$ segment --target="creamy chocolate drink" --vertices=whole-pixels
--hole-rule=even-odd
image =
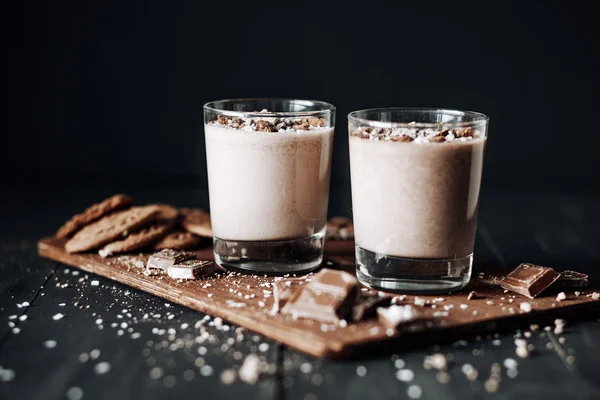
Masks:
[[[467,256],[473,252],[485,138],[472,137],[456,138],[447,132],[443,141],[432,141],[425,136],[416,136],[416,141],[398,129],[387,134],[359,131],[349,139],[353,196],[354,223],[356,244],[372,252],[407,258],[453,258]],[[429,134],[438,134],[433,129]]]
[[[305,125],[295,124],[291,119],[288,125],[283,121],[260,119],[249,121],[222,118],[222,122],[209,123],[205,126],[208,175],[210,190],[210,209],[214,236],[221,239],[245,241],[268,240],[280,240],[307,237],[323,231],[326,223],[333,138],[333,128],[323,126],[322,120],[316,119]]]
[[[229,269],[280,274],[308,271],[317,267],[322,261],[328,202],[335,115],[335,108],[330,104],[314,101],[279,99],[239,99],[211,102],[204,106],[207,165],[211,218],[213,234],[215,261],[221,266]]]
[[[411,292],[445,292],[459,289],[468,283],[471,273],[484,151],[486,140],[487,118],[481,114],[448,110],[424,109],[376,109],[350,113],[349,142],[352,196],[357,265],[357,276],[362,283],[375,288]]]

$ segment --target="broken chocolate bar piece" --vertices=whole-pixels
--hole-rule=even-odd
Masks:
[[[350,307],[343,308],[346,302],[344,298],[335,294],[324,292],[319,293],[305,288],[297,292],[297,294],[282,308],[282,314],[288,314],[295,318],[303,318],[316,320],[328,323],[336,324],[348,314],[346,310]]]
[[[556,280],[552,286],[554,288],[580,288],[588,286],[588,276],[589,275],[570,270],[567,270],[560,273],[560,277]]]
[[[289,300],[290,300],[297,290],[299,290],[303,283],[307,281],[303,280],[281,280],[273,283],[273,287],[274,303],[272,313],[276,314],[287,302]]]
[[[551,268],[539,266],[527,263],[522,263],[499,283],[502,288],[503,288],[525,296],[529,298],[534,298],[555,282],[559,278],[560,274],[556,272]]]
[[[317,273],[307,285],[306,287],[315,291],[325,291],[333,294],[346,295],[357,285],[358,281],[354,276],[346,272],[330,269],[323,269]]]
[[[416,320],[420,314],[410,305],[392,305],[387,308],[377,308],[377,314],[379,322],[387,329],[395,329],[400,326]]]
[[[360,321],[374,314],[376,309],[379,307],[389,306],[393,297],[387,295],[381,296],[378,294],[366,294],[362,291],[358,296],[352,310],[352,320],[356,322]]]
[[[356,297],[356,289],[357,281],[355,277],[346,272],[328,269],[323,269],[305,286],[294,293],[291,299],[286,303],[281,312],[290,315],[294,318],[303,318],[317,320],[329,323],[338,323],[341,319],[345,319],[350,315],[354,301]]]
[[[167,268],[167,272],[169,276],[173,279],[196,279],[208,276],[215,272],[215,264],[209,261],[195,260],[189,260],[171,266]]]
[[[166,271],[169,267],[182,262],[193,259],[195,258],[195,254],[190,252],[186,252],[169,249],[165,249],[161,251],[153,254],[148,260],[146,267],[147,272],[150,272],[151,269],[157,269]]]

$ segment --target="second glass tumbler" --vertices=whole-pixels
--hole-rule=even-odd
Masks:
[[[488,119],[485,115],[467,111],[418,108],[389,108],[357,111],[349,115],[349,138],[352,196],[356,249],[357,277],[365,285],[383,290],[419,293],[445,293],[461,289],[469,282],[471,276],[481,177]]]
[[[214,240],[215,261],[224,268],[280,274],[307,271],[318,267],[322,260],[325,228],[326,224],[335,118],[335,107],[327,103],[315,101],[283,99],[237,99],[211,102],[204,105],[205,132],[211,218]]]

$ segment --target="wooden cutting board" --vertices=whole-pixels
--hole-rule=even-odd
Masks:
[[[554,318],[564,318],[569,321],[600,315],[600,301],[591,299],[591,289],[576,289],[582,292],[577,297],[572,290],[565,291],[567,300],[556,302],[556,292],[549,292],[538,298],[532,300],[510,292],[506,293],[495,283],[506,271],[490,265],[475,265],[474,277],[468,287],[458,293],[433,296],[418,296],[428,301],[425,306],[416,306],[426,317],[427,324],[412,331],[390,334],[375,318],[341,327],[310,320],[293,320],[288,316],[270,314],[273,303],[271,283],[280,278],[227,272],[220,272],[203,280],[178,282],[165,275],[145,276],[142,267],[150,254],[137,254],[103,259],[95,254],[69,254],[64,251],[64,240],[50,237],[38,242],[38,251],[41,256],[102,276],[181,305],[218,317],[266,336],[298,350],[315,356],[328,358],[359,357],[404,350],[518,328],[527,328],[531,323],[553,325]],[[328,241],[325,247],[325,267],[354,271],[354,243],[350,241]],[[208,246],[197,251],[198,259],[213,259],[212,247]],[[527,313],[520,311],[521,302],[530,303],[533,309]],[[407,295],[401,304],[414,304],[414,296]],[[480,295],[475,299],[467,300],[468,293],[474,290]]]

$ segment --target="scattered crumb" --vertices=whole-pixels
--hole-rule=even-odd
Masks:
[[[420,386],[416,385],[412,385],[408,387],[407,392],[408,397],[412,399],[417,399],[421,397],[423,392]]]
[[[436,353],[426,357],[423,365],[425,369],[429,369],[434,368],[439,371],[446,371],[448,365],[446,357],[440,353]]]
[[[90,359],[94,360],[100,357],[101,353],[100,350],[96,349],[93,349],[90,353],[89,358],[90,356]]]
[[[237,378],[236,373],[233,369],[226,369],[221,372],[220,379],[223,384],[228,385],[229,385],[235,382],[236,378]]]
[[[45,348],[55,348],[57,344],[57,341],[55,340],[48,340],[42,343]]]
[[[111,365],[107,362],[104,361],[99,363],[94,366],[94,371],[95,373],[100,375],[105,374],[109,372],[111,368]]]
[[[471,300],[477,298],[477,293],[474,291],[472,291],[468,294],[467,299],[467,300]]]
[[[530,303],[526,302],[522,302],[521,304],[520,302],[520,310],[527,313],[531,311],[532,309],[532,307]]]
[[[566,300],[566,298],[567,298],[565,293],[564,292],[560,292],[557,296],[556,301],[560,302],[561,301]]]
[[[436,380],[440,383],[444,384],[448,384],[450,382],[451,378],[450,374],[449,374],[446,372],[441,371],[436,374]]]
[[[65,316],[61,313],[59,313],[55,314],[52,318],[56,321],[61,319]]]
[[[503,364],[505,368],[510,369],[516,369],[518,365],[517,361],[514,359],[512,358],[508,358],[504,360]]]
[[[240,380],[249,384],[253,385],[258,381],[260,374],[259,366],[260,364],[260,358],[256,355],[250,353],[245,359],[242,365],[239,370],[239,376]]]
[[[83,397],[83,390],[79,387],[72,387],[66,392],[66,396],[68,400],[81,400]]]
[[[525,358],[529,357],[529,351],[527,347],[525,346],[518,346],[516,349],[516,355],[520,357],[521,358]]]
[[[423,298],[415,297],[414,300],[414,304],[418,306],[425,306],[425,299]]]
[[[413,371],[409,369],[399,369],[396,373],[396,378],[401,381],[404,382],[411,382],[414,378],[415,375]]]
[[[564,328],[566,325],[566,321],[562,319],[557,319],[553,322],[555,323],[554,333],[558,335],[563,333]]]
[[[15,377],[16,375],[13,369],[6,369],[1,366],[0,367],[0,382],[4,382],[3,383],[12,381]]]
[[[363,365],[359,365],[356,369],[356,373],[359,377],[363,377],[367,375],[367,369]]]

